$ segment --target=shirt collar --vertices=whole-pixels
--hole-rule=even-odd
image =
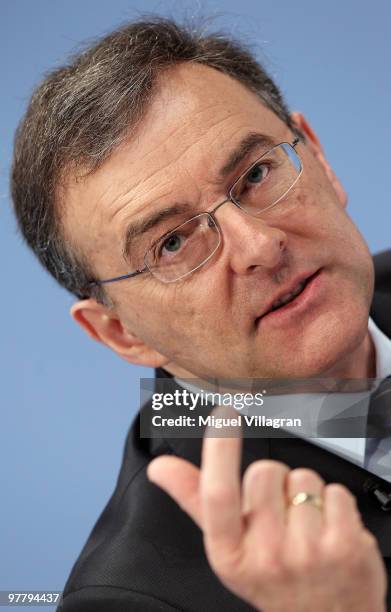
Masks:
[[[391,341],[378,327],[375,323],[372,318],[369,317],[368,328],[375,347],[376,363],[376,378],[383,379],[391,374]]]

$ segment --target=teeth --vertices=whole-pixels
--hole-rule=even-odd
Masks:
[[[301,293],[305,286],[306,282],[304,281],[298,285],[292,292],[288,293],[283,296],[272,305],[272,310],[274,310],[284,305],[293,299],[300,293]]]

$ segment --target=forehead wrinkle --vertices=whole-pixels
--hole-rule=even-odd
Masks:
[[[221,130],[217,131],[211,141],[205,142],[201,139],[214,128],[232,117],[232,113],[222,119],[220,118],[207,126],[204,126],[203,130],[197,136],[194,140],[186,145],[185,144],[181,150],[175,149],[176,154],[174,158],[170,160],[158,169],[152,172],[144,178],[143,183],[145,184],[155,175],[162,172],[167,168],[176,163],[190,153],[196,147],[200,147],[200,155],[194,159],[194,167],[189,167],[185,164],[180,172],[187,175],[194,180],[194,175],[199,173],[201,163],[202,165],[202,175],[206,183],[212,183],[213,181],[207,177],[210,170],[210,163],[216,162],[216,167],[212,170],[213,178],[216,173],[218,161],[216,155],[211,156],[211,147],[218,143],[221,136]],[[243,125],[236,128],[232,135],[226,141],[232,141],[237,133],[243,131]],[[167,182],[175,193],[176,188],[171,179],[167,178]],[[223,141],[219,150],[223,150],[225,145]],[[173,134],[179,130],[175,129],[172,133]],[[167,147],[164,142],[161,146]],[[164,182],[160,185],[164,187]],[[159,195],[159,199],[164,196]],[[204,172],[205,165],[207,170]]]
[[[142,197],[148,187],[148,183],[158,174],[162,172],[172,164],[173,160],[169,160],[161,166],[152,170],[146,175],[141,177],[131,186],[128,185],[124,191],[117,195],[109,205],[109,210],[113,207],[125,197],[129,197],[136,190],[142,185],[143,188],[141,193],[136,193],[132,201],[136,201],[141,197]],[[125,209],[121,204],[119,206],[109,217],[111,221]],[[164,188],[167,183],[172,187],[171,181],[167,178],[165,172],[164,176],[166,179],[156,185],[158,188],[162,187]],[[140,161],[145,160],[157,150],[148,152],[145,156],[140,158]],[[175,162],[182,154],[180,151]],[[131,202],[128,201],[126,204],[127,207]],[[164,196],[160,195],[159,194],[158,199]]]
[[[175,186],[171,180],[164,171],[174,163],[178,162],[185,154],[192,150],[193,147],[200,144],[196,142],[191,143],[181,151],[177,152],[175,159],[169,160],[158,168],[153,170],[145,176],[140,178],[136,184],[129,186],[122,192],[116,196],[109,206],[109,209],[119,204],[115,211],[110,216],[110,221],[114,220],[117,216],[122,214],[131,203],[136,203],[139,199],[143,197],[148,188],[148,183],[162,173],[164,177],[161,182],[153,186],[159,189],[158,197],[151,196],[154,203],[168,195],[175,193]],[[182,173],[192,176],[191,169],[184,167]],[[131,197],[131,201],[126,202],[125,206],[121,206],[121,199]],[[141,184],[143,188],[139,193],[136,192],[132,199],[132,192],[137,191]],[[160,191],[167,187],[169,193],[160,193]],[[150,152],[148,156],[152,153]]]
[[[217,125],[228,120],[240,111],[228,108],[221,100],[218,100],[202,105],[191,103],[184,104],[185,108],[184,112],[180,108],[173,118],[175,123],[164,135],[164,141],[153,150],[159,150],[162,146],[167,149],[166,143],[177,136],[179,131],[179,142],[186,142],[186,139],[190,137],[190,142],[181,149],[175,159],[178,159],[179,155],[183,155],[201,138]],[[166,91],[162,99],[152,106],[145,122],[140,125],[140,129],[144,135],[149,123],[153,125],[156,115],[159,114],[159,107],[163,107],[163,113],[168,107],[168,121],[171,122],[170,111],[170,106],[173,95]],[[195,124],[200,116],[202,121],[199,121],[196,133],[194,133]],[[218,109],[217,118],[214,110],[217,106]],[[180,124],[177,116],[182,117],[182,121]],[[209,113],[212,114],[208,117],[204,116]],[[174,88],[174,98],[175,96],[175,86]],[[206,124],[206,119],[209,119]]]
[[[197,139],[189,143],[185,150],[186,153],[191,150],[194,146],[199,145],[199,140],[204,138],[205,135],[211,135],[211,139],[203,145],[208,147],[208,151],[210,154],[210,148],[211,144],[214,144],[219,141],[219,140],[225,132],[224,125],[227,121],[231,120],[233,116],[238,113],[229,112],[223,117],[216,118],[215,120],[211,121],[206,125],[203,125],[197,136]],[[216,129],[218,126],[218,130]]]
[[[127,195],[132,191],[138,188],[141,183],[146,183],[158,172],[162,172],[172,164],[176,162],[182,157],[192,151],[195,146],[199,145],[199,140],[204,138],[209,132],[218,126],[222,126],[234,116],[240,112],[228,108],[222,104],[221,100],[217,100],[196,109],[192,112],[191,117],[187,117],[185,125],[176,123],[168,133],[164,135],[164,140],[151,150],[148,151],[138,159],[140,163],[146,163],[151,156],[158,154],[161,149],[166,153],[168,149],[167,143],[172,139],[185,143],[180,149],[175,148],[175,157],[166,161],[163,166],[153,170],[145,176],[140,176],[132,186],[126,186],[125,190],[116,196],[109,206],[111,209],[122,198]],[[212,110],[218,107],[220,116],[216,118],[212,115],[206,125],[201,123],[197,127],[197,134],[189,134],[191,141],[186,144],[187,136],[186,132],[194,128],[194,120]],[[145,134],[148,130],[149,119],[147,116],[146,121],[141,122],[138,133],[132,135],[131,147],[135,153],[140,141],[141,134],[145,138]],[[220,138],[224,128],[220,127],[219,133],[212,139],[212,145]],[[121,148],[129,145],[129,141],[123,144]],[[111,218],[114,218],[119,211],[115,211]],[[153,104],[150,110],[154,111]],[[224,111],[223,117],[220,110]],[[144,130],[147,123],[147,131]],[[167,156],[162,156],[165,160]],[[150,119],[153,121],[153,115]],[[182,137],[183,130],[185,133]]]
[[[151,156],[157,155],[162,148],[165,154],[168,150],[167,141],[173,139],[183,143],[182,148],[175,147],[175,157],[167,160],[163,165],[153,169],[144,176],[140,176],[132,186],[127,185],[125,189],[119,193],[109,205],[109,209],[117,208],[110,216],[111,221],[126,211],[131,202],[129,201],[123,206],[116,207],[116,204],[126,197],[127,198],[143,184],[142,194],[136,194],[132,200],[133,204],[142,197],[152,178],[163,172],[172,165],[177,163],[179,159],[191,153],[195,146],[201,147],[202,161],[199,157],[197,163],[208,164],[210,157],[210,148],[222,140],[220,151],[226,148],[226,143],[234,140],[237,133],[243,130],[243,125],[235,127],[234,133],[227,138],[224,125],[234,117],[241,114],[241,110],[230,109],[222,105],[221,101],[216,101],[195,110],[192,119],[202,116],[207,111],[217,107],[225,110],[224,115],[216,118],[212,116],[205,126],[200,124],[191,142],[186,143],[187,138],[181,137],[181,132],[188,132],[194,127],[193,122],[186,121],[185,126],[176,124],[168,133],[162,142],[139,158],[139,162],[145,164]],[[198,142],[212,132],[210,142]],[[136,135],[135,141],[133,145],[140,143],[140,135]],[[191,168],[184,168],[188,173],[193,174]],[[166,194],[159,194],[158,199],[163,198]],[[162,159],[167,159],[167,155],[161,155]],[[216,154],[211,159],[216,162]],[[148,206],[148,202],[144,202],[142,206]],[[207,180],[207,175],[205,175],[206,182],[214,182]],[[157,186],[164,187],[164,182]],[[204,156],[207,151],[208,157]],[[144,128],[142,123],[140,129]]]
[[[112,220],[123,212],[131,203],[135,203],[138,200],[143,197],[148,182],[155,176],[158,171],[154,171],[145,177],[140,177],[136,184],[130,185],[132,186],[127,185],[127,187],[124,191],[117,195],[113,201],[109,204],[109,209],[119,203],[119,207],[110,215],[110,220]],[[167,184],[171,185],[168,179],[165,182],[158,183],[157,187],[163,187]],[[137,189],[141,184],[144,188],[141,192],[137,193]],[[124,206],[121,205],[121,200],[126,197],[127,199]],[[132,198],[132,193],[136,190],[136,192]],[[156,199],[161,198],[160,194]],[[162,169],[166,168],[164,166]]]

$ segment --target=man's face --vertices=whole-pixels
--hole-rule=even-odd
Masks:
[[[333,371],[363,345],[373,287],[372,261],[364,241],[345,211],[343,193],[337,190],[315,141],[301,142],[295,147],[305,169],[297,183],[284,199],[256,220],[228,202],[215,213],[224,236],[219,249],[203,267],[176,283],[164,284],[149,273],[106,286],[115,304],[115,313],[123,325],[147,345],[166,356],[172,370],[181,368],[199,377],[232,377],[315,376]],[[126,262],[122,252],[127,226],[175,203],[188,204],[188,211],[164,221],[161,234],[200,212],[210,210],[225,198],[230,186],[253,160],[254,152],[240,161],[222,182],[216,179],[230,154],[249,133],[259,133],[267,136],[275,143],[292,142],[294,136],[284,123],[253,94],[236,81],[210,68],[186,64],[164,74],[157,94],[141,124],[125,144],[118,148],[98,171],[84,179],[70,182],[66,192],[66,232],[90,260],[101,279],[128,273],[143,265],[141,254],[149,242],[145,240],[134,244],[134,259]],[[314,276],[291,306],[268,312],[275,300],[298,286],[299,281]]]

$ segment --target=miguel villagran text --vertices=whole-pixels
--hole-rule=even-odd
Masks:
[[[229,427],[240,427],[244,425],[251,427],[270,427],[274,428],[289,427],[301,427],[303,421],[299,418],[271,418],[264,415],[238,415],[234,417],[217,417],[213,415],[198,415],[198,417],[193,417],[181,415],[173,418],[167,418],[160,415],[154,415],[152,418],[152,425],[156,427],[212,427],[218,429]]]

